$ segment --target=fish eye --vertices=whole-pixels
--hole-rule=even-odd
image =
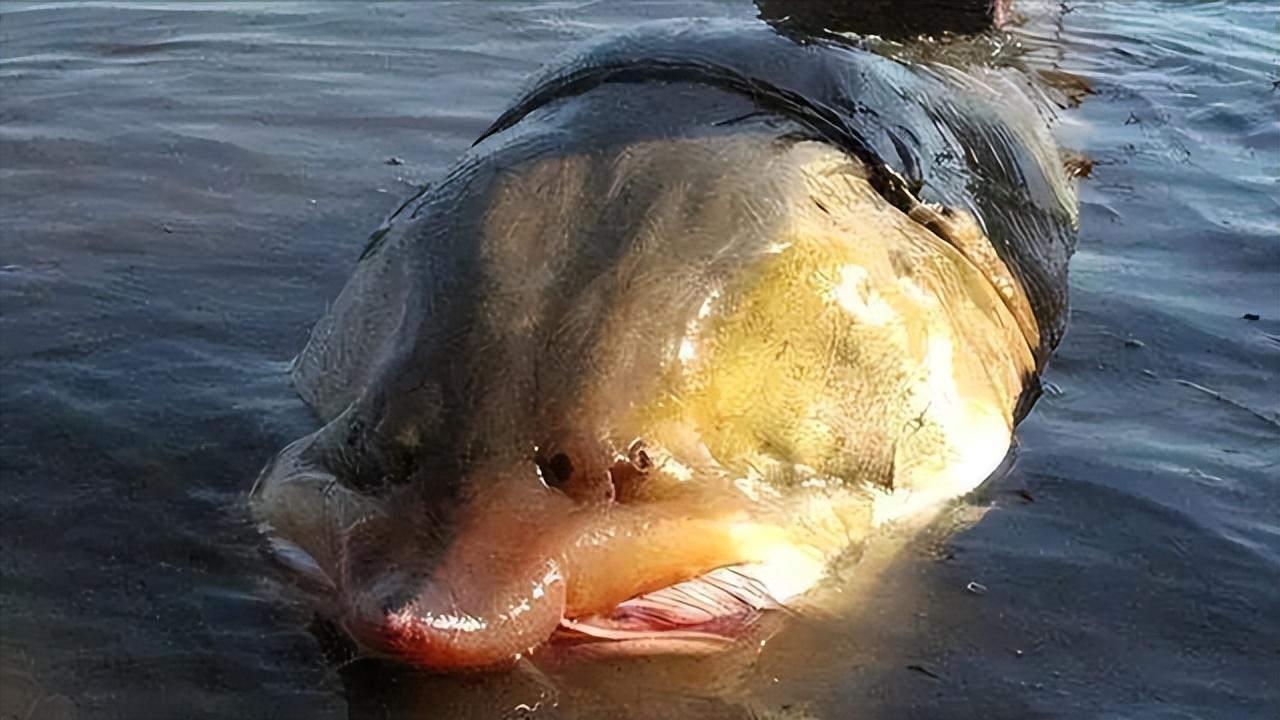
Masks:
[[[574,471],[574,464],[567,454],[560,452],[547,459],[538,459],[538,466],[545,483],[550,487],[559,489],[570,480]]]

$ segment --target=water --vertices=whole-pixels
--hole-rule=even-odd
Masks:
[[[270,581],[244,510],[245,492],[263,461],[313,425],[282,371],[347,277],[369,231],[421,184],[435,178],[506,105],[537,66],[580,42],[645,19],[683,15],[753,17],[750,3],[494,3],[347,5],[332,3],[5,3],[0,17],[0,716],[6,718],[575,717],[606,708],[611,717],[1272,718],[1280,707],[1280,153],[1277,5],[1252,2],[1074,2],[1065,14],[1024,30],[1043,63],[1087,78],[1095,93],[1062,115],[1061,142],[1093,159],[1093,175],[1082,183],[1082,245],[1073,263],[1071,327],[1046,377],[1051,388],[1021,429],[1022,452],[1013,473],[901,551],[869,555],[844,588],[858,600],[845,618],[796,624],[749,666],[686,665],[683,685],[645,683],[651,669],[632,667],[621,681],[604,671],[562,688],[527,671],[498,679],[438,680],[361,664],[335,670],[305,627],[308,617]]]

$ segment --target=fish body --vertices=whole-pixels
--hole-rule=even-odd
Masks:
[[[365,651],[440,670],[492,667],[551,648],[613,652],[709,652],[741,638],[756,619],[803,596],[838,558],[884,525],[927,513],[978,486],[998,468],[1038,391],[1037,378],[1065,328],[1067,264],[1075,238],[1075,196],[1031,87],[1001,71],[908,65],[847,44],[797,42],[758,25],[683,22],[644,28],[598,45],[539,79],[438,183],[407,204],[370,241],[350,281],[292,366],[295,383],[324,426],[280,452],[259,478],[251,503],[278,558],[308,581],[323,606]]]

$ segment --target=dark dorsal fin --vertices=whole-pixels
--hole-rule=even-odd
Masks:
[[[949,33],[962,35],[975,34],[1003,27],[1009,20],[1012,0],[826,0],[819,2],[812,0],[756,0],[760,18],[779,27],[812,34],[831,32],[881,36],[887,39],[901,40],[921,36],[937,36]]]

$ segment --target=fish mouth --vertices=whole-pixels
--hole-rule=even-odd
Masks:
[[[462,658],[427,648],[433,635],[444,617],[431,618],[412,611],[389,612],[373,623],[345,624],[345,629],[357,643],[362,654],[408,664],[432,672],[471,674],[501,671],[524,658],[556,665],[658,657],[703,657],[747,647],[762,647],[771,630],[781,626],[767,620],[785,616],[789,611],[752,572],[753,566],[742,565],[716,569],[697,577],[627,599],[609,611],[573,617],[561,616],[547,637],[527,650],[503,656],[489,655],[486,663]],[[465,633],[466,618],[447,619],[456,632]]]
[[[664,655],[703,655],[729,649],[752,637],[764,618],[786,608],[784,603],[813,587],[824,571],[823,559],[775,525],[738,519],[694,517],[668,509],[639,508],[632,512],[618,511],[571,524],[572,533],[534,532],[534,525],[521,529],[516,515],[491,511],[454,541],[430,571],[415,570],[412,548],[399,557],[385,555],[395,533],[384,530],[350,535],[344,554],[346,571],[337,585],[348,632],[366,652],[435,671],[464,672],[501,668],[527,656],[569,660]]]
[[[631,598],[619,604],[611,612],[563,619],[547,643],[549,648],[559,653],[615,657],[662,655],[693,655],[713,653],[734,647],[750,636],[764,616],[785,609],[759,576],[760,566],[737,565],[717,569],[697,577]]]
[[[783,609],[785,600],[812,585],[822,564],[801,549],[781,543],[762,527],[678,517],[656,521],[645,513],[636,532],[617,530],[629,523],[609,521],[607,539],[548,549],[522,531],[514,540],[497,542],[486,528],[487,548],[471,537],[453,544],[432,573],[405,571],[413,562],[383,557],[376,563],[363,561],[358,544],[351,544],[345,553],[349,568],[372,568],[367,579],[348,572],[336,587],[346,614],[345,628],[365,651],[435,671],[480,671],[505,667],[525,656],[546,655],[565,660],[664,655],[703,655],[729,649],[752,637],[762,618]],[[385,537],[369,536],[371,551],[387,547]],[[801,562],[808,564],[808,574],[794,571]],[[584,535],[594,537],[600,526],[594,524]]]

